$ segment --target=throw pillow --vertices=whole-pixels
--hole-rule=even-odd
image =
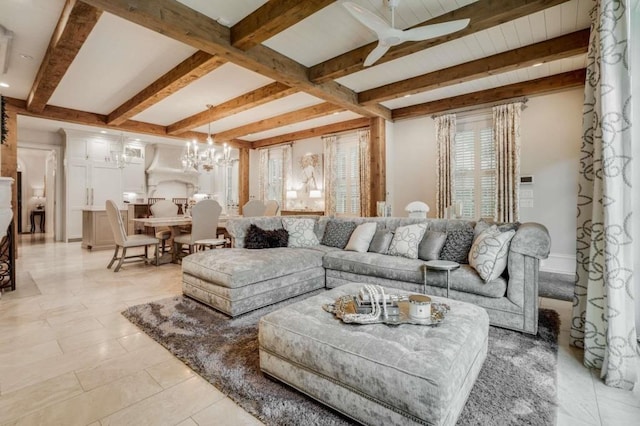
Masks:
[[[344,249],[346,250],[360,252],[367,252],[368,250],[377,228],[376,223],[371,222],[358,225],[353,232],[347,244]]]
[[[288,247],[307,247],[319,245],[318,239],[314,231],[315,220],[310,218],[282,218],[282,221],[284,228],[289,234]]]
[[[485,230],[489,228],[493,223],[488,222],[484,219],[480,219],[476,224],[474,230],[474,240]],[[495,224],[501,232],[506,232],[512,230],[517,231],[520,225],[520,222],[514,222],[510,223],[506,222],[504,223],[497,223]]]
[[[468,263],[468,254],[474,239],[474,229],[470,224],[462,228],[447,231],[447,237],[439,257],[442,260],[447,260],[459,263]]]
[[[322,245],[344,249],[356,227],[355,222],[348,222],[331,220],[327,223],[322,240]]]
[[[285,229],[269,230],[265,230],[252,223],[249,227],[245,236],[244,243],[245,248],[250,249],[258,249],[278,247],[287,247],[288,243],[288,233]]]
[[[389,246],[391,242],[393,237],[393,233],[385,229],[381,229],[376,231],[373,237],[368,250],[370,252],[378,253],[383,254],[387,254]]]
[[[427,223],[420,223],[411,225],[397,227],[389,247],[388,253],[389,255],[406,257],[412,259],[418,259],[418,248],[427,228]]]
[[[481,278],[486,282],[492,281],[500,276],[506,268],[510,242],[516,231],[512,230],[504,232],[501,232],[496,225],[493,225],[480,234],[474,243],[469,253],[469,263],[478,273]]]
[[[445,243],[447,237],[446,233],[434,231],[426,231],[425,235],[420,243],[418,251],[418,257],[423,260],[438,260],[442,249]]]

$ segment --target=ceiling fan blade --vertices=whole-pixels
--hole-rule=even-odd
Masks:
[[[351,15],[364,25],[372,30],[379,35],[383,34],[391,28],[390,25],[379,16],[365,8],[364,8],[357,4],[352,2],[345,2],[341,4],[349,11]]]
[[[423,26],[403,31],[402,37],[404,41],[421,41],[441,36],[458,31],[465,28],[469,23],[471,19],[462,19],[436,24]]]
[[[365,60],[363,65],[366,67],[373,64],[377,61],[388,51],[390,47],[389,45],[385,45],[379,42],[377,46],[371,51]]]

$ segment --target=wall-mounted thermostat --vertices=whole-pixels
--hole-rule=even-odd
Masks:
[[[534,177],[531,175],[527,175],[529,176],[521,176],[520,181],[521,184],[533,184],[534,182]]]

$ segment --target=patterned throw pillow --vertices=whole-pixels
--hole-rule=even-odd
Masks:
[[[265,230],[253,224],[251,224],[248,229],[244,239],[244,247],[248,249],[258,249],[278,247],[288,247],[288,233],[285,229]]]
[[[469,223],[468,226],[458,229],[447,231],[447,237],[439,257],[442,260],[453,261],[459,263],[468,263],[468,255],[474,239],[474,230]]]
[[[426,231],[425,235],[420,243],[418,257],[423,260],[438,260],[442,249],[445,243],[447,236],[447,234],[443,232],[431,231]]]
[[[510,242],[517,231],[512,230],[505,232],[501,232],[496,225],[492,225],[480,234],[476,239],[469,253],[469,263],[478,273],[481,278],[486,282],[492,281],[500,276],[506,267]]]
[[[484,219],[480,219],[476,224],[474,230],[474,240],[485,230],[489,228],[493,223],[488,222]],[[520,222],[506,222],[504,223],[495,223],[497,227],[499,231],[504,232],[512,230],[517,231],[520,225]]]
[[[315,221],[314,219],[306,218],[282,218],[282,222],[285,230],[289,233],[288,247],[307,247],[319,245],[318,239],[314,231]]]
[[[397,227],[388,250],[389,255],[406,257],[412,259],[418,259],[418,248],[427,228],[427,223],[421,223],[410,225]]]
[[[334,247],[342,249],[346,246],[356,226],[355,222],[347,222],[331,220],[327,223],[322,240],[322,245]]]
[[[353,232],[347,244],[344,249],[350,251],[362,252],[363,253],[368,251],[369,247],[374,236],[376,231],[377,225],[373,222],[369,222],[358,225]]]
[[[391,242],[393,237],[393,233],[385,229],[381,229],[376,231],[370,244],[368,251],[371,252],[383,254],[387,254],[389,246]]]

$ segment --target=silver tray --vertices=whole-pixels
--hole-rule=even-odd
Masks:
[[[397,325],[404,324],[427,325],[437,325],[444,321],[446,313],[450,310],[449,305],[439,302],[431,302],[431,317],[428,319],[416,319],[409,316],[409,301],[400,301],[396,303],[399,309],[399,315],[384,317],[382,315],[375,321],[360,321],[347,317],[345,319],[345,314],[353,314],[357,313],[355,297],[352,295],[340,296],[333,304],[326,304],[322,306],[324,310],[333,314],[345,323],[360,324],[380,324]]]

